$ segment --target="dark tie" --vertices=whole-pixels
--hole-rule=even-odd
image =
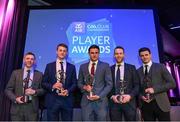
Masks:
[[[115,86],[116,84],[115,88],[116,86],[116,94],[120,93],[119,92],[120,84],[120,66],[122,65],[117,65],[118,68],[116,72],[116,81]]]
[[[64,73],[63,62],[60,62],[61,68],[60,77],[62,82],[64,82]]]
[[[95,76],[94,75],[95,73],[95,64],[97,63],[92,63],[91,70],[91,75]]]
[[[144,73],[146,77],[148,73],[148,65],[145,65],[145,72]]]

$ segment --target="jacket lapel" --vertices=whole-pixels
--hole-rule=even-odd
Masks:
[[[68,73],[69,75],[70,70],[70,66],[68,62],[66,64],[68,65],[66,65],[65,78],[65,86],[67,84],[68,80],[67,80],[69,76]]]
[[[113,65],[111,69],[112,74],[113,86],[112,93],[115,94],[115,78],[116,80],[115,73],[115,66],[117,65]]]
[[[116,80],[115,75],[115,65],[113,65],[112,68],[112,72],[113,84],[115,83],[115,78]]]
[[[96,78],[100,71],[99,72],[101,63],[102,62],[98,61],[95,73],[95,78]]]
[[[51,72],[52,70],[52,75],[54,75],[53,78],[54,78],[54,82],[56,82],[57,81],[56,76],[56,63],[55,61],[52,65],[52,67]],[[53,82],[52,80],[51,82]]]
[[[23,93],[23,83],[24,79],[23,81],[24,68],[20,70],[19,76],[20,80],[20,84],[19,88],[21,89],[21,93]]]
[[[127,77],[128,74],[128,67],[126,63],[124,63],[124,81],[128,81],[127,80],[128,75]]]
[[[38,77],[37,72],[35,69],[34,72],[32,83],[32,88],[34,85],[36,80],[37,81],[38,81]]]
[[[143,66],[141,66],[140,69],[140,77],[141,79],[139,80],[143,81],[145,74],[144,76]]]

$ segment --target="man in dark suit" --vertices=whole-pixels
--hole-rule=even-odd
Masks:
[[[47,64],[44,75],[43,80],[43,89],[44,87],[47,91],[47,93],[45,97],[45,105],[47,108],[47,119],[51,121],[58,121],[59,119],[59,114],[61,114],[61,120],[64,121],[72,121],[73,113],[73,98],[72,94],[77,85],[76,70],[74,65],[67,62],[66,59],[68,48],[66,44],[65,44],[62,43],[57,46],[56,54],[57,52],[57,57],[56,61],[51,63]]]
[[[25,54],[24,59],[24,65],[25,65],[23,69],[14,70],[6,87],[5,92],[8,97],[12,102],[11,107],[11,120],[14,121],[37,121],[38,119],[39,101],[38,97],[42,95],[44,93],[42,87],[41,89],[42,73],[34,69],[35,60],[35,56],[33,53],[29,52]]]
[[[120,46],[117,46],[114,50],[114,55],[116,62],[117,63],[112,66],[111,65],[111,69],[113,80],[113,88],[108,96],[109,96],[110,118],[113,121],[122,121],[122,115],[124,115],[125,120],[130,121],[135,121],[136,119],[136,96],[138,95],[139,91],[139,81],[138,74],[134,65],[128,64],[124,62],[124,48]]]
[[[109,64],[102,62],[99,59],[99,55],[100,51],[98,46],[96,45],[91,45],[88,51],[89,52],[90,60],[89,62],[81,65],[80,67],[78,81],[78,86],[81,90],[83,94],[81,102],[82,114],[82,119],[85,121],[91,121],[95,120],[102,121],[106,120],[107,114],[108,108],[107,110],[108,104],[108,102],[106,97],[112,88],[112,78],[110,69]],[[92,83],[87,83],[90,82]]]
[[[142,116],[145,121],[154,121],[157,119],[160,121],[169,121],[170,119],[170,103],[168,98],[167,93],[168,90],[176,87],[176,84],[173,78],[169,72],[163,64],[156,63],[152,62],[151,57],[151,52],[149,48],[145,47],[139,49],[139,55],[142,61],[143,65],[138,69],[138,73],[140,77],[141,83],[141,90],[140,96],[142,104],[141,108],[142,112]]]

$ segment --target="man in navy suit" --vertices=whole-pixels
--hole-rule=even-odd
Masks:
[[[100,51],[98,46],[96,45],[91,45],[88,51],[89,52],[90,60],[89,62],[81,65],[80,67],[78,81],[78,86],[81,90],[83,94],[81,102],[82,114],[82,119],[85,121],[91,121],[95,120],[100,121],[105,121],[107,116],[108,108],[107,94],[109,93],[112,88],[112,80],[111,71],[109,65],[110,64],[108,64],[99,60],[99,55]],[[91,92],[92,90],[92,94],[90,94]]]
[[[116,62],[111,68],[113,80],[113,88],[108,96],[109,96],[110,117],[110,119],[113,121],[122,121],[122,115],[124,115],[125,120],[130,121],[135,121],[136,119],[136,96],[138,95],[139,91],[139,81],[138,74],[134,65],[128,64],[124,62],[124,48],[120,46],[117,46],[114,50],[114,55]],[[121,95],[120,97],[120,93],[121,91]]]
[[[45,104],[47,108],[47,119],[51,121],[58,121],[59,119],[59,112],[61,115],[61,120],[64,121],[72,121],[73,113],[73,98],[72,93],[76,86],[77,85],[76,70],[74,65],[67,62],[66,59],[68,48],[66,44],[65,44],[62,43],[57,46],[56,54],[57,52],[57,58],[54,62],[47,64],[44,75],[43,80],[43,84],[42,82],[43,88],[47,90],[47,93],[45,99]]]

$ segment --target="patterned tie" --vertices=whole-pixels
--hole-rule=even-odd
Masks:
[[[92,63],[91,70],[91,75],[95,76],[94,75],[95,73],[95,64],[97,63]]]
[[[24,86],[26,90],[28,87],[28,86],[30,78],[30,70],[27,70],[27,76],[25,82],[25,86]]]
[[[61,71],[63,71],[64,73],[63,62],[60,62],[61,67]]]
[[[60,76],[62,84],[63,82],[64,84],[64,73],[63,62],[60,62],[61,68]]]

